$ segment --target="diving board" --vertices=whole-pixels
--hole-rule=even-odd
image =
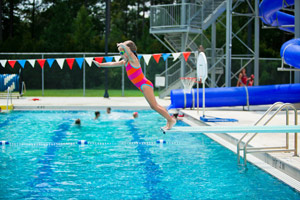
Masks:
[[[183,126],[185,127],[176,127],[176,126],[169,130],[164,130],[166,129],[161,128],[164,134],[167,133],[183,132],[194,133],[293,133],[300,132],[300,125],[282,125],[278,126],[205,126],[189,127]]]

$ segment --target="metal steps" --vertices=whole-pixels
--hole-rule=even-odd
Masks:
[[[199,44],[195,43],[195,39],[202,34],[202,31],[210,27],[213,22],[225,12],[226,8],[226,0],[195,0],[188,3],[183,3],[164,5],[159,5],[151,6],[150,11],[150,33],[154,34],[159,34],[164,36],[164,42],[176,52],[182,52],[184,47],[185,51],[198,51]],[[180,78],[180,65],[175,73],[174,71],[174,67],[169,67],[168,72],[165,71],[159,75],[165,76],[165,74],[172,75],[168,80],[167,87],[159,93],[161,98],[169,96],[172,89],[177,89],[181,87]],[[196,77],[196,64],[195,59],[191,58],[186,66],[187,70],[185,77]]]

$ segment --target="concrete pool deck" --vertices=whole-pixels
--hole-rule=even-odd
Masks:
[[[110,106],[112,110],[117,109],[135,110],[142,109],[151,109],[144,97],[113,97],[109,98],[97,97],[23,97],[18,99],[13,99],[14,110],[99,110],[103,110]],[[247,160],[258,166],[291,186],[300,192],[300,160],[299,156],[294,156],[292,152],[285,153],[279,152],[274,153],[259,153],[247,154]],[[200,111],[188,109],[180,110],[185,114],[184,121],[189,124],[195,126],[203,125],[210,126],[244,126],[254,125],[257,120],[261,118],[263,114],[271,105],[264,105],[262,106],[250,106],[249,111],[245,111],[242,106],[236,107],[208,108],[205,111],[205,116],[211,117],[228,118],[233,118],[238,120],[238,122],[208,122],[204,123],[199,119],[203,114],[201,107]],[[258,134],[249,144],[250,146],[255,147],[286,146],[286,133],[281,134]],[[205,134],[217,142],[235,152],[237,152],[236,144],[243,134],[231,133],[225,134]],[[280,112],[268,125],[284,125],[286,121],[286,112]],[[170,100],[166,100],[157,98],[158,103],[166,108],[170,104]],[[289,134],[289,141],[290,149],[294,147],[294,134]],[[294,124],[294,113],[290,112],[290,125]],[[0,98],[0,105],[6,105],[6,100]],[[298,139],[298,155],[300,154],[299,141],[299,136]],[[296,105],[299,112],[300,105]],[[246,137],[243,141],[246,141]]]

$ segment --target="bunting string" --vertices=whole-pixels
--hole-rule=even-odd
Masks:
[[[92,65],[92,61],[94,60],[100,63],[104,62],[103,61],[107,62],[118,61],[121,59],[121,56],[106,56],[104,57],[88,57],[82,58],[84,57],[78,58],[61,58],[53,59],[55,58],[39,59],[30,59],[10,60],[0,59],[0,64],[3,68],[4,67],[8,64],[11,68],[15,68],[16,63],[19,63],[22,68],[24,68],[27,61],[29,63],[32,68],[33,68],[37,65],[39,65],[43,70],[43,66],[44,68],[46,61],[49,66],[49,68],[51,68],[55,62],[56,60],[56,62],[61,69],[63,69],[64,63],[66,62],[70,69],[71,70],[73,69],[74,63],[78,63],[77,64],[81,70],[84,60],[88,65],[90,68]],[[147,66],[149,63],[152,57],[158,64],[162,57],[165,62],[172,54],[173,60],[173,61],[177,60],[182,55],[186,63],[192,52],[179,52],[177,53],[167,53],[145,54],[139,54],[138,57],[139,61],[142,57]]]

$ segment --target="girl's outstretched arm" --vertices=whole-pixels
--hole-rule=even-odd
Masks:
[[[109,68],[110,67],[120,67],[124,66],[125,62],[126,61],[122,60],[117,62],[114,62],[100,63],[98,62],[93,60],[92,62],[98,67],[100,68],[101,67]]]

